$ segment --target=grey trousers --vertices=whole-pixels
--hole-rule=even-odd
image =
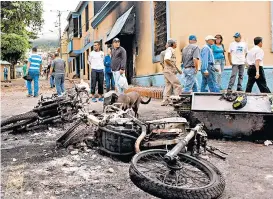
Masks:
[[[241,91],[243,90],[242,88],[242,84],[243,80],[244,72],[245,65],[232,65],[232,72],[229,83],[228,88],[228,90],[232,90],[232,88],[234,85],[236,78],[236,77],[239,72],[238,78],[237,91]]]

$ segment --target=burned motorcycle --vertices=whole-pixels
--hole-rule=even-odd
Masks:
[[[61,97],[58,97],[57,94],[54,94],[50,97],[43,97],[42,95],[37,105],[31,111],[21,114],[10,117],[1,121],[1,132],[10,131],[18,132],[31,130],[39,128],[42,126],[52,124],[58,121],[63,123],[71,120],[72,116],[77,114],[79,110],[83,108],[84,103],[88,102],[88,92],[83,88],[79,88],[75,83],[73,88],[69,89],[65,95]]]
[[[217,198],[222,194],[225,188],[225,182],[222,174],[215,166],[208,162],[198,158],[200,154],[207,151],[215,154],[219,157],[225,158],[224,156],[214,152],[215,148],[207,146],[207,137],[206,133],[203,129],[203,124],[196,125],[195,128],[190,129],[186,119],[184,118],[175,117],[143,122],[129,114],[130,110],[124,111],[113,105],[105,106],[105,112],[101,114],[94,112],[86,114],[82,113],[76,123],[63,134],[57,141],[58,146],[67,146],[79,139],[83,140],[83,136],[88,134],[88,127],[96,125],[95,136],[93,137],[97,140],[99,150],[103,151],[111,155],[122,156],[134,155],[132,159],[129,171],[130,177],[133,183],[141,189],[155,196],[162,198]],[[158,148],[167,148],[165,149],[156,149]],[[190,151],[190,154],[185,153]]]

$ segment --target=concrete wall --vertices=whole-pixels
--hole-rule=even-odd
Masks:
[[[234,40],[233,36],[235,32],[240,32],[242,35],[242,39],[248,43],[249,49],[253,46],[253,39],[257,36],[261,36],[264,38],[263,47],[265,54],[264,66],[273,66],[273,53],[271,53],[271,26],[270,5],[270,1],[263,1],[251,2],[247,1],[239,2],[216,2],[212,1],[202,2],[186,2],[174,1],[170,3],[170,33],[172,38],[176,38],[178,42],[178,47],[176,51],[179,62],[181,59],[181,55],[180,50],[187,44],[188,36],[191,34],[195,34],[198,39],[198,44],[201,48],[205,43],[204,38],[208,35],[212,35],[221,34],[224,39],[224,44],[227,50],[230,43]],[[259,29],[254,27],[259,23]],[[257,7],[259,11],[259,14],[253,14],[257,12]]]

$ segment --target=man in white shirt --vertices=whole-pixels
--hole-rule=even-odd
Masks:
[[[177,44],[175,40],[171,39],[166,43],[168,43],[168,47],[165,52],[164,61],[164,67],[163,72],[165,84],[165,88],[163,94],[163,101],[161,105],[163,106],[167,106],[169,103],[169,97],[171,94],[173,88],[174,95],[180,95],[182,91],[181,83],[180,82],[176,75],[178,73],[182,74],[182,72],[181,70],[177,68],[176,63],[175,49],[177,46]]]
[[[102,94],[103,96],[104,86],[103,88],[104,80],[104,54],[101,50],[100,43],[99,41],[95,41],[93,46],[94,50],[90,53],[88,59],[89,65],[91,68],[91,88],[92,102],[97,102],[96,98],[94,97],[95,93],[96,85],[98,81],[98,92],[99,98],[98,100],[102,102],[103,101]]]
[[[249,51],[246,60],[247,58],[247,64],[249,65],[248,72],[248,80],[247,84],[246,91],[247,92],[251,93],[253,85],[256,82],[258,86],[261,93],[270,93],[270,89],[267,86],[267,85],[263,68],[264,50],[263,52],[262,45],[262,37],[255,37],[254,40],[254,44],[255,46]]]
[[[233,37],[234,37],[235,41],[230,44],[228,52],[228,57],[229,61],[232,66],[232,72],[229,83],[228,87],[228,91],[231,91],[234,85],[237,74],[239,72],[237,88],[237,91],[243,91],[242,86],[243,79],[244,73],[244,69],[246,60],[245,58],[248,51],[248,48],[246,43],[241,41],[241,34],[237,32]]]

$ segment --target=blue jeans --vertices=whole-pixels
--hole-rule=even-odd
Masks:
[[[185,84],[184,85],[184,92],[190,92],[192,90],[194,92],[198,92],[196,76],[195,72],[195,68],[185,68],[184,71]]]
[[[34,84],[34,95],[35,97],[38,96],[39,88],[39,76],[40,72],[35,70],[29,70],[29,75],[30,75],[32,79],[32,81],[31,81],[27,81],[28,94],[31,95],[32,95],[33,91],[32,93],[32,82],[33,80]]]
[[[64,86],[64,82],[65,76],[64,74],[55,74],[55,84],[58,96],[59,96],[63,95],[61,94],[65,92]]]
[[[52,89],[55,85],[54,78],[55,80],[54,75],[53,73],[50,77],[50,86]]]
[[[220,90],[216,80],[216,72],[213,66],[209,66],[207,70],[208,70],[209,75],[207,76],[204,75],[204,73],[202,73],[202,77],[201,92],[208,92],[208,90],[206,90],[206,88],[208,85],[210,92],[220,92]]]
[[[4,74],[4,80],[7,81],[8,79],[8,74]]]
[[[217,83],[220,89],[222,90],[222,77],[224,70],[225,63],[225,59],[215,59],[215,64],[219,64],[221,68],[221,72],[219,72],[221,73],[217,72]]]
[[[110,73],[105,73],[106,88],[107,92],[111,91],[110,90],[110,84],[111,86],[111,90],[114,90],[115,88],[115,83],[113,73],[112,72]]]

